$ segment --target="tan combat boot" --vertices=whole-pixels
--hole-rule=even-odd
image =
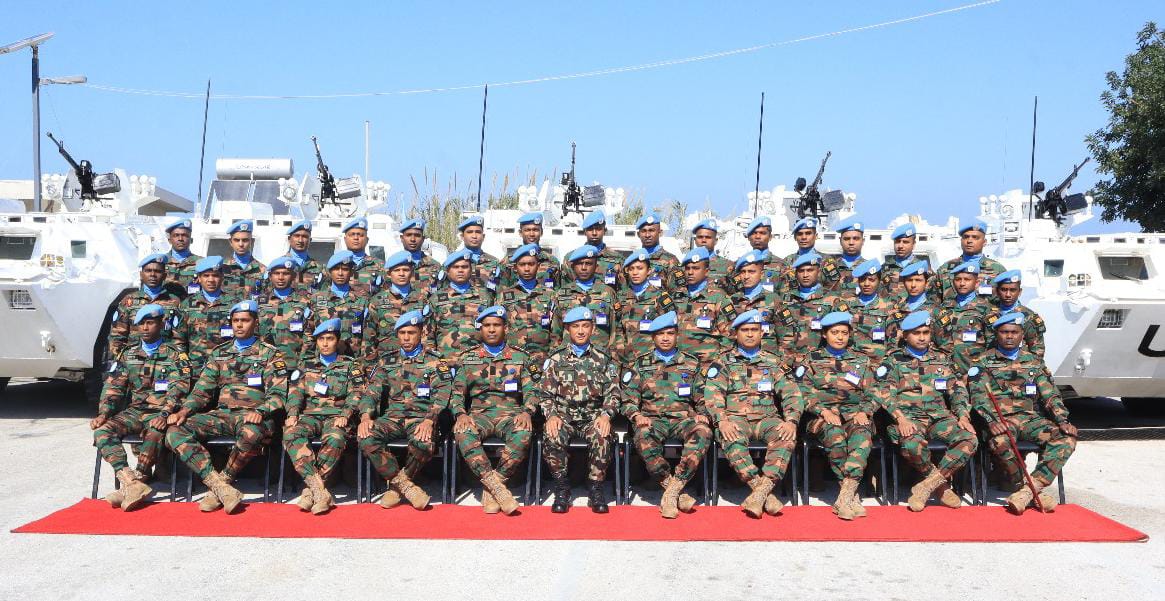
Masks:
[[[681,512],[688,513],[692,512],[697,503],[696,499],[690,495],[681,492],[678,497],[678,508]]]
[[[106,501],[115,509],[119,508],[124,499],[124,492],[119,488],[110,492],[104,499]]]
[[[856,518],[857,517],[866,517],[867,512],[862,502],[862,498],[859,491],[860,489],[860,485],[855,491],[852,499],[851,508]]]
[[[210,504],[215,504],[220,503],[226,513],[231,514],[236,513],[241,506],[243,501],[243,494],[229,483],[231,482],[220,473],[216,471],[212,471],[210,475],[203,480],[215,498]],[[207,497],[211,497],[210,492]]]
[[[414,483],[403,472],[399,472],[391,481],[391,486],[401,494],[411,504],[414,509],[420,510],[425,508],[429,505],[430,497],[423,489]]]
[[[311,488],[305,487],[302,491],[300,496],[296,503],[297,506],[303,511],[310,511],[314,503]]]
[[[392,489],[391,480],[385,482],[388,487],[386,491],[382,496],[379,505],[385,509],[389,509],[398,505],[402,502],[402,498],[398,491]]]
[[[920,512],[924,510],[927,503],[936,489],[945,484],[946,480],[938,469],[933,469],[926,477],[911,488],[911,494],[908,499],[908,505],[910,510],[916,512]]]
[[[1034,477],[1033,481],[1040,491],[1038,497],[1043,513],[1050,513],[1054,511],[1058,505],[1058,496],[1049,492],[1045,492],[1051,484]]]
[[[518,510],[519,505],[506,486],[504,481],[499,473],[495,470],[491,470],[484,475],[481,480],[484,488],[487,490],[502,512],[508,515],[512,514]],[[483,507],[484,505],[484,493],[483,495]]]
[[[312,494],[313,504],[310,511],[315,515],[320,515],[327,512],[334,507],[334,502],[332,494],[327,490],[321,477],[317,474],[304,478]]]
[[[1024,486],[1006,498],[1006,503],[1009,511],[1017,515],[1022,515],[1026,509],[1033,501],[1033,496],[1032,489],[1025,485]],[[1037,493],[1040,487],[1038,483],[1036,483]]]
[[[962,499],[953,489],[948,482],[939,486],[936,492],[938,492],[940,502],[945,506],[949,508],[960,508],[962,505]]]
[[[223,507],[221,502],[213,490],[208,490],[204,496],[200,501],[198,506],[200,511],[209,513],[217,510]]]
[[[138,508],[152,497],[154,490],[143,482],[144,476],[135,470],[123,469],[118,472],[117,476],[122,485],[123,496],[121,504],[122,511],[131,511]]]
[[[783,508],[784,504],[775,494],[769,494],[765,499],[763,508],[765,513],[772,516],[778,515]]]
[[[489,492],[487,489],[483,488],[481,501],[484,513],[491,514],[499,513],[501,510],[500,506],[493,496]]]
[[[742,503],[740,508],[753,518],[760,518],[763,514],[764,505],[767,498],[775,484],[771,479],[765,476],[757,476],[748,482],[753,491]]]
[[[853,507],[853,499],[858,487],[858,479],[846,478],[841,481],[839,494],[833,506],[833,512],[840,518],[844,520],[853,520],[856,516]]]
[[[678,504],[678,496],[684,485],[683,481],[673,476],[668,476],[661,484],[664,490],[661,498],[660,507],[661,516],[666,519],[675,519],[678,515],[679,511]]]

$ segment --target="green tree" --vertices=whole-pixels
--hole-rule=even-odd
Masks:
[[[1138,223],[1144,231],[1165,231],[1165,31],[1160,31],[1154,22],[1148,22],[1137,35],[1138,49],[1126,58],[1123,75],[1110,70],[1106,76],[1109,89],[1101,94],[1101,101],[1110,114],[1108,125],[1088,136],[1085,141],[1098,165],[1097,171],[1109,177],[1097,183],[1092,193],[1096,203],[1103,207],[1101,218],[1106,222],[1121,219]]]

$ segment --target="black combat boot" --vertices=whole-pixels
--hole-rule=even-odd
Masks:
[[[567,513],[571,504],[569,479],[567,475],[555,478],[554,483],[554,492],[555,498],[551,509],[553,513]]]
[[[609,513],[608,505],[604,495],[604,483],[601,481],[596,482],[592,481],[590,483],[588,504],[594,513]]]

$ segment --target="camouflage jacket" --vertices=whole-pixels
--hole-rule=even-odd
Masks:
[[[383,416],[393,419],[427,418],[436,423],[439,415],[448,405],[455,371],[438,353],[426,348],[410,359],[398,348],[382,357],[374,366],[368,380],[367,392],[363,395],[360,405],[360,413],[373,418]]]
[[[686,285],[673,295],[678,319],[679,349],[697,356],[702,360],[709,359],[718,352],[729,345],[732,335],[730,326],[736,314],[732,300],[724,290],[712,282],[705,280],[705,285],[696,292],[691,292]]]
[[[936,419],[952,414],[958,418],[968,417],[970,410],[968,393],[959,369],[949,355],[933,348],[923,358],[916,358],[904,349],[899,349],[885,357],[875,373],[877,381],[875,389],[880,405],[896,419],[900,416]]]
[[[484,413],[502,415],[524,412],[532,414],[536,411],[540,400],[539,387],[542,376],[540,364],[531,360],[528,354],[521,349],[507,346],[495,357],[480,344],[457,355],[455,376],[453,382],[449,406],[455,417],[469,413]]]
[[[473,280],[465,293],[456,292],[447,281],[430,291],[428,302],[431,312],[428,318],[427,341],[426,345],[446,357],[451,357],[478,344],[478,339],[475,320],[479,312],[495,303],[493,292]]]
[[[395,332],[395,323],[405,313],[415,310],[425,310],[429,299],[429,289],[413,286],[407,295],[401,296],[389,284],[369,301],[367,317],[364,323],[362,348],[364,361],[369,365],[375,365],[379,358],[390,354],[399,348]]]
[[[501,277],[501,263],[499,259],[488,253],[482,251],[478,254],[473,256],[474,270],[474,276],[482,285],[491,290],[496,290],[499,281]]]
[[[906,266],[918,260],[925,259],[914,254],[909,257],[900,261],[897,257],[892,257],[884,261],[881,272],[880,281],[880,289],[882,294],[889,298],[897,298],[905,294],[903,286],[899,280],[902,269]]]
[[[719,251],[714,251],[709,259],[709,269],[708,280],[716,283],[724,288],[724,280],[732,275],[735,270],[734,262],[719,254]]]
[[[831,285],[827,287],[836,293],[843,293],[855,287],[852,273],[853,269],[865,261],[864,257],[859,256],[851,265],[845,261],[841,254],[830,256],[835,261],[836,269],[836,276],[828,280]],[[828,281],[824,276],[824,268],[823,271],[822,281]]]
[[[1016,360],[1011,360],[994,349],[982,354],[967,372],[968,383],[975,410],[990,424],[998,421],[993,405],[987,393],[990,389],[1000,404],[1001,413],[1006,417],[1019,414],[1042,413],[1060,426],[1068,422],[1068,413],[1061,396],[1043,361],[1031,353],[1021,350]]]
[[[658,358],[653,350],[640,356],[626,368],[621,378],[623,385],[620,412],[632,420],[638,413],[651,418],[683,419],[700,414],[709,415],[703,396],[705,390],[700,358],[684,351],[677,352],[670,363],[665,363]]]
[[[342,324],[340,334],[341,352],[357,357],[361,357],[364,328],[368,313],[367,308],[369,297],[358,295],[353,288],[343,297],[336,294],[329,283],[325,288],[312,294],[309,299],[311,312],[307,319],[305,331],[309,336],[321,322],[334,318],[339,318]]]
[[[585,306],[591,309],[595,317],[595,328],[590,343],[605,353],[609,352],[613,327],[617,319],[614,308],[617,301],[617,295],[614,288],[606,284],[596,276],[590,289],[586,290],[575,281],[567,283],[557,290],[554,299],[554,310],[551,329],[555,341],[566,341],[565,329],[562,319],[568,311],[576,307]]]
[[[831,291],[836,290],[845,283],[841,279],[842,273],[839,260],[833,255],[815,251],[821,256],[819,281],[826,290]],[[787,267],[784,273],[782,293],[796,291],[799,286],[795,276],[795,272],[792,266],[801,253],[797,251],[783,258]]]
[[[265,276],[266,266],[253,257],[246,267],[240,265],[232,254],[224,259],[222,267],[223,278],[222,289],[224,293],[241,298],[251,289],[255,288]]]
[[[909,297],[903,289],[902,294],[895,298],[895,312],[899,321],[911,312],[924,311],[931,313],[932,317],[936,313],[939,306],[929,294],[924,293],[920,296],[915,305],[911,303]]]
[[[193,377],[187,354],[171,342],[167,341],[162,343],[152,356],[143,349],[140,342],[123,349],[110,366],[106,374],[98,409],[98,416],[109,418],[128,408],[150,408],[154,410],[173,412],[190,391]]]
[[[1034,354],[1042,360],[1045,354],[1045,345],[1044,338],[1046,330],[1045,322],[1037,312],[1017,302],[1014,306],[1006,311],[1021,312],[1024,316],[1023,325],[1025,350]],[[998,299],[993,297],[991,301],[992,308],[988,315],[988,325],[994,322],[1004,311]]]
[[[952,270],[965,262],[965,257],[961,256],[947,261],[936,270],[936,275],[928,282],[932,295],[944,302],[954,298],[956,294],[953,285],[953,279]],[[980,282],[978,292],[980,296],[989,297],[992,293],[992,279],[1007,270],[1002,264],[984,255],[980,255],[979,264],[981,270],[979,274]]]
[[[703,397],[706,408],[716,424],[729,417],[742,417],[753,420],[780,415],[784,419],[795,423],[799,422],[806,406],[800,390],[782,367],[783,360],[777,355],[762,349],[750,359],[735,347],[709,366],[705,373]]]
[[[366,300],[379,292],[386,279],[384,274],[385,270],[383,260],[366,253],[362,261],[353,266],[353,272],[350,286],[355,293]],[[326,271],[317,289],[326,290],[331,282]]]
[[[321,282],[326,278],[323,266],[320,262],[309,256],[301,265],[298,272],[296,281],[301,288],[305,290],[318,290]],[[289,251],[283,256],[299,260],[299,257]]]
[[[182,298],[164,285],[162,291],[157,297],[152,297],[141,287],[121,298],[111,318],[108,339],[109,358],[115,358],[125,349],[139,342],[141,337],[134,327],[133,322],[137,312],[144,305],[153,303],[162,306],[166,311],[163,319],[164,337],[171,338],[171,329],[180,322],[179,311]]]
[[[991,345],[993,340],[993,331],[988,320],[992,307],[987,297],[977,296],[961,306],[952,299],[941,306],[936,313],[932,324],[934,344],[942,350],[951,354],[956,362],[964,370],[968,367],[973,358]]]
[[[428,288],[434,286],[437,282],[438,275],[442,270],[442,265],[430,256],[426,254],[422,254],[421,259],[414,264],[413,279],[413,286],[419,288]]]
[[[650,268],[652,272],[648,280],[650,284],[671,291],[682,289],[687,283],[679,259],[659,245],[655,250],[648,255]]]
[[[168,263],[166,267],[166,276],[164,283],[172,293],[182,298],[199,291],[195,270],[196,263],[204,257],[193,254],[179,261],[171,253],[167,253]]]
[[[609,357],[591,345],[580,357],[568,346],[557,350],[550,354],[543,364],[541,380],[538,387],[541,398],[542,413],[546,418],[557,417],[568,422],[594,421],[599,415],[614,416],[618,408],[619,392],[617,366]]]
[[[614,359],[621,363],[628,363],[640,355],[653,349],[654,345],[651,336],[645,331],[652,320],[674,309],[674,300],[671,294],[662,288],[648,283],[638,297],[630,287],[624,288],[618,292],[615,305],[616,321],[614,325],[610,349]]]
[[[606,245],[604,245],[597,258],[597,265],[595,273],[596,279],[614,290],[622,284],[623,279],[621,271],[623,262],[625,258],[622,254]]]
[[[555,256],[545,249],[540,249],[536,257],[539,264],[536,275],[536,280],[543,286],[548,279],[556,287],[563,282],[564,275],[561,263]],[[510,286],[517,282],[518,276],[508,256],[500,261],[500,277],[497,283],[498,288]]]
[[[863,304],[857,294],[851,291],[841,298],[841,302],[847,305],[852,317],[851,323],[852,327],[851,345],[854,350],[867,355],[876,362],[881,360],[896,344],[898,336],[898,322],[903,316],[898,313],[895,301],[879,293],[867,304]]]
[[[311,331],[307,329],[307,323],[312,314],[310,299],[307,294],[297,289],[293,289],[288,297],[283,299],[271,292],[264,292],[252,299],[259,305],[259,336],[261,340],[276,347],[285,359],[292,370],[299,368],[301,361],[313,351]]]
[[[752,297],[747,296],[742,290],[732,295],[730,299],[732,307],[731,311],[726,308],[721,311],[730,324],[738,315],[751,310],[760,311],[762,320],[761,326],[763,335],[762,348],[770,352],[779,353],[781,345],[777,317],[784,312],[784,305],[780,295],[777,291],[777,285],[770,282],[760,284]],[[735,341],[728,341],[730,347]]]
[[[778,336],[782,350],[797,356],[802,356],[821,346],[821,329],[820,320],[831,311],[848,311],[849,306],[832,293],[825,291],[824,286],[819,286],[814,292],[805,297],[795,290],[783,295],[781,308],[775,319]]]
[[[229,316],[230,309],[238,300],[224,293],[213,302],[206,299],[204,293],[196,292],[182,301],[179,310],[179,324],[173,328],[174,341],[188,353],[195,370],[200,370],[212,350],[225,341],[233,340],[234,335]]]
[[[523,349],[536,359],[543,359],[556,344],[552,329],[556,289],[537,284],[529,293],[518,283],[500,288],[494,302],[507,309],[507,344]]]
[[[836,409],[844,418],[860,412],[871,417],[878,406],[874,392],[875,363],[867,356],[847,348],[841,356],[836,358],[824,348],[818,348],[806,355],[793,371],[793,375],[807,403],[807,410],[818,415],[825,409]]]
[[[325,365],[317,353],[314,358],[305,360],[298,372],[298,377],[290,382],[287,398],[287,413],[288,417],[301,415],[316,416],[333,416],[351,419],[356,413],[365,384],[365,375],[360,361],[340,355],[329,365]]]
[[[255,341],[251,346],[239,352],[233,340],[220,345],[212,350],[190,394],[182,406],[192,413],[206,410],[214,400],[217,390],[218,408],[256,410],[266,417],[285,407],[288,389],[288,371],[286,363],[275,347],[261,341]]]

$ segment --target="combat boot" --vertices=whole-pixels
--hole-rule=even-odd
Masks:
[[[940,502],[945,506],[949,508],[960,508],[962,505],[962,499],[952,488],[949,483],[944,482],[937,490]]]
[[[571,505],[569,480],[567,474],[554,478],[554,501],[551,509],[552,513],[566,513]]]
[[[851,508],[856,518],[857,517],[866,517],[867,512],[862,502],[862,499],[859,491],[860,489],[860,484],[859,487],[855,489],[855,492],[852,498]]]
[[[123,469],[118,472],[117,476],[122,485],[123,498],[121,504],[122,511],[131,511],[139,507],[151,498],[155,491],[143,482],[144,476],[135,470]]]
[[[664,490],[661,498],[660,507],[661,516],[666,519],[675,519],[678,515],[679,511],[678,502],[678,497],[684,486],[684,482],[678,478],[670,476],[661,483]]]
[[[1058,505],[1058,497],[1053,494],[1041,491],[1038,496],[1043,513],[1050,513],[1054,511]]]
[[[399,472],[391,481],[392,487],[411,504],[414,509],[422,510],[428,506],[430,501],[430,497],[425,491],[410,480],[403,472]]]
[[[481,480],[484,488],[487,490],[502,512],[508,515],[512,514],[519,509],[519,505],[510,492],[500,474],[495,470],[491,470],[484,475]]]
[[[1026,509],[1033,501],[1033,494],[1031,488],[1024,486],[1007,497],[1006,502],[1009,511],[1017,515],[1022,515]],[[1036,484],[1037,490],[1038,493],[1038,484]]]
[[[297,506],[303,511],[310,511],[314,503],[311,489],[306,487],[302,491],[300,496],[296,503]]]
[[[332,494],[327,490],[322,479],[318,474],[315,474],[304,478],[312,494],[313,504],[310,511],[315,515],[319,515],[328,512],[334,505]]]
[[[783,508],[784,504],[775,494],[769,494],[765,499],[763,508],[766,513],[772,516],[776,516]]]
[[[608,504],[605,498],[604,485],[603,481],[590,481],[589,486],[589,493],[588,504],[594,513],[604,514],[609,512]]]
[[[208,489],[206,493],[199,503],[199,511],[208,513],[215,511],[223,507],[222,503],[212,490]]]
[[[495,514],[500,512],[501,510],[500,506],[493,496],[489,492],[488,490],[483,488],[482,495],[482,507],[484,512],[488,514]]]
[[[939,470],[934,469],[921,481],[914,485],[911,489],[911,494],[908,499],[908,505],[910,510],[916,512],[922,512],[925,508],[926,504],[936,489],[945,484],[946,480]]]
[[[678,508],[681,512],[688,513],[692,513],[697,503],[696,499],[686,493],[681,492],[678,497]]]
[[[842,480],[838,496],[833,507],[833,512],[840,518],[844,520],[853,520],[856,516],[853,507],[853,499],[858,486],[858,480],[853,478],[846,478]]]
[[[402,502],[402,498],[400,494],[391,487],[391,482],[387,481],[389,486],[385,493],[382,496],[379,505],[385,509],[389,509],[398,505]]]
[[[765,476],[756,476],[748,482],[753,491],[742,503],[740,508],[751,517],[756,518],[760,518],[763,514],[764,505],[767,498],[774,486],[774,481]]]
[[[243,503],[243,494],[229,483],[231,482],[222,474],[213,470],[211,473],[204,481],[223,508],[226,513],[231,514],[235,513]]]
[[[115,509],[120,508],[121,504],[124,499],[124,492],[119,488],[110,492],[104,499],[106,501]]]

